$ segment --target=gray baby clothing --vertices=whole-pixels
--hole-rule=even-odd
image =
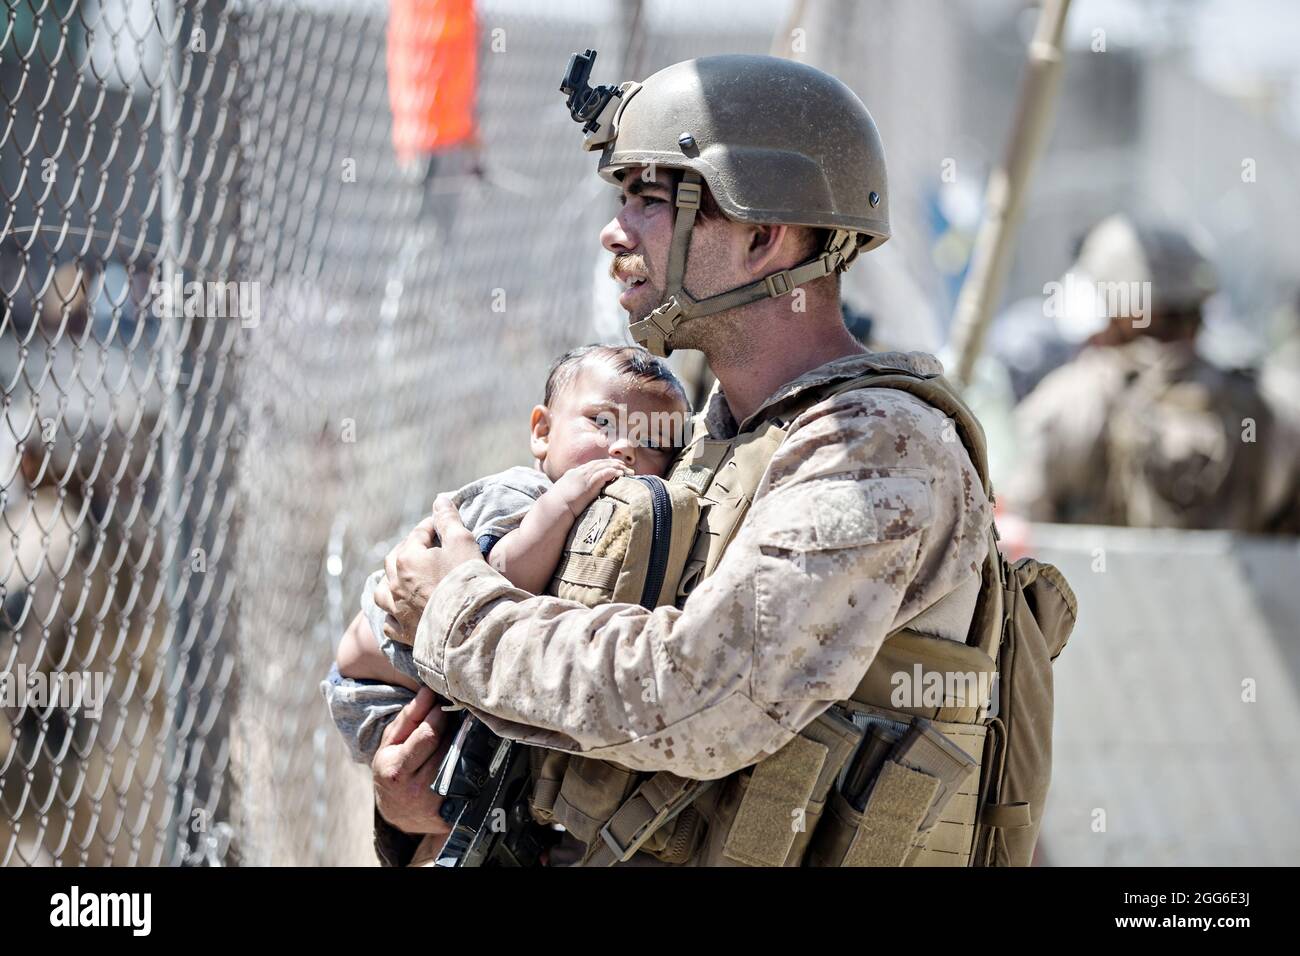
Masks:
[[[486,557],[497,540],[518,527],[529,509],[552,484],[543,472],[532,468],[515,467],[467,484],[452,495],[452,502]],[[343,677],[335,664],[320,685],[331,717],[345,740],[353,760],[370,764],[378,748],[383,729],[414,695],[405,688],[376,681],[360,680]],[[410,648],[385,637],[383,631],[386,614],[373,601],[373,591],[384,578],[385,573],[381,568],[367,578],[361,597],[361,609],[382,651],[397,670],[419,681]]]

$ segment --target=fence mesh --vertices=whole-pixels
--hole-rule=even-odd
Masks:
[[[6,677],[0,723],[0,859],[7,863],[177,863],[196,858],[228,799],[228,697],[233,669],[233,439],[237,426],[232,389],[238,326],[152,309],[155,287],[172,275],[223,281],[234,267],[233,61],[227,11],[205,2],[181,10],[137,4],[9,3],[0,38],[0,86],[7,110],[0,136],[0,186],[4,201],[3,262],[3,538],[0,542],[0,664]]]

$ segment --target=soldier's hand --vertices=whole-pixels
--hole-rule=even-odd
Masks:
[[[448,718],[446,713],[435,705],[436,698],[432,690],[425,686],[400,712],[385,730],[372,763],[372,774],[376,804],[380,814],[389,824],[408,834],[447,834],[451,828],[438,814],[443,800],[430,789],[440,763],[450,744],[450,735],[443,732]]]
[[[435,502],[433,515],[423,520],[385,559],[386,580],[375,590],[374,598],[377,606],[389,614],[384,626],[385,636],[404,645],[413,645],[417,627],[429,597],[446,575],[465,561],[483,560],[480,550],[448,497],[440,496]]]

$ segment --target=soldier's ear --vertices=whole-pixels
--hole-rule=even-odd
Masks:
[[[550,416],[548,408],[544,405],[538,404],[532,409],[530,420],[530,451],[535,459],[544,462],[549,446]]]
[[[765,276],[779,268],[776,262],[786,244],[787,237],[793,239],[790,228],[784,225],[759,225],[751,227],[746,256],[746,267],[750,273],[759,276]]]

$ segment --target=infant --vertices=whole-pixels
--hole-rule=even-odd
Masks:
[[[585,346],[563,354],[550,368],[542,403],[531,410],[530,450],[537,468],[516,467],[475,481],[453,493],[452,500],[488,562],[516,586],[537,595],[547,587],[560,560],[572,523],[612,479],[631,474],[663,476],[684,440],[690,407],[685,391],[667,365],[640,346]],[[329,711],[356,762],[372,762],[384,729],[421,686],[409,648],[383,636],[384,612],[375,605],[372,594],[385,575],[381,569],[370,576],[362,592],[361,609],[340,642],[336,663],[321,686]]]

